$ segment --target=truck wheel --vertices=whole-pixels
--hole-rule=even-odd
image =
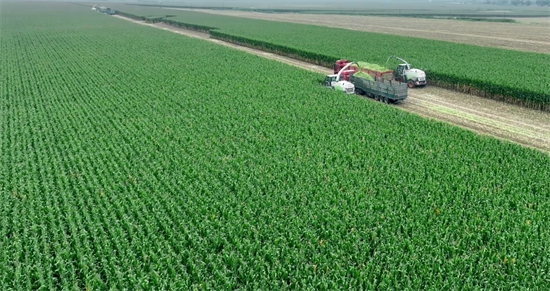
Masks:
[[[410,80],[408,82],[408,87],[410,88],[414,88],[415,86],[414,81]]]
[[[389,104],[390,102],[390,101],[387,97],[383,97],[383,101],[385,104]]]

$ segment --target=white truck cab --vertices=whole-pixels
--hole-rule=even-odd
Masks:
[[[355,62],[348,62],[338,73],[338,74],[327,75],[325,79],[325,85],[334,89],[338,91],[342,91],[348,94],[354,94],[355,92],[355,85],[352,83],[348,81],[344,80],[341,79],[342,73],[342,72],[346,71],[347,68],[354,64],[357,65]]]
[[[334,74],[335,75],[327,75],[325,79],[325,85],[334,89],[338,91],[342,91],[348,94],[353,94],[355,91],[355,87],[353,84],[348,81],[337,81],[338,75]]]

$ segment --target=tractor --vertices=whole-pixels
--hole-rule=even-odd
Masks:
[[[396,70],[394,72],[394,80],[402,82],[407,83],[409,88],[419,87],[423,87],[427,84],[426,75],[424,71],[418,69],[412,68],[408,62],[403,59],[396,56],[390,56],[386,62],[386,66],[390,59],[394,58],[404,63],[398,65]]]

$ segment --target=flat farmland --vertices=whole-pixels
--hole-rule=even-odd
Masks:
[[[547,154],[420,117],[380,103],[330,90],[319,85],[322,75],[215,44],[107,16],[73,4],[3,3],[0,20],[0,175],[0,290],[333,290],[548,289],[550,282],[548,253],[550,206],[550,158]]]
[[[500,48],[543,53],[550,53],[550,18],[538,18],[529,22],[529,18],[523,19],[517,19],[518,23],[480,22],[439,19],[409,18],[399,17],[367,16],[335,15],[318,14],[264,13],[240,11],[200,9],[194,9],[194,11],[223,15],[275,21],[315,25],[378,33],[415,37]]]

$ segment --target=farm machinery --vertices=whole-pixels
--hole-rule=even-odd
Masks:
[[[367,74],[377,78],[382,78],[386,80],[394,80],[399,82],[406,83],[409,88],[422,87],[427,84],[426,75],[424,71],[418,69],[412,68],[410,64],[403,59],[396,56],[389,56],[386,62],[386,66],[391,59],[396,59],[403,63],[397,65],[396,71],[374,65],[374,68],[369,66],[373,64],[363,63],[364,64],[368,64],[363,66],[354,66],[342,72],[342,80],[349,80],[349,76],[359,70]],[[335,74],[351,62],[347,60],[337,60],[334,65],[334,72]]]
[[[365,95],[379,101],[386,103],[397,103],[407,98],[408,92],[407,84],[393,79],[393,72],[390,70],[380,70],[367,63],[359,62],[351,62],[347,61],[338,70],[337,74],[327,75],[325,79],[325,85],[339,91],[343,91],[349,94],[354,93],[361,95]],[[338,65],[338,61],[335,65],[335,72]]]
[[[104,6],[96,7],[98,5],[94,5],[92,8],[93,11],[98,11],[105,14],[111,15],[115,15],[116,13],[116,11],[110,8]]]

